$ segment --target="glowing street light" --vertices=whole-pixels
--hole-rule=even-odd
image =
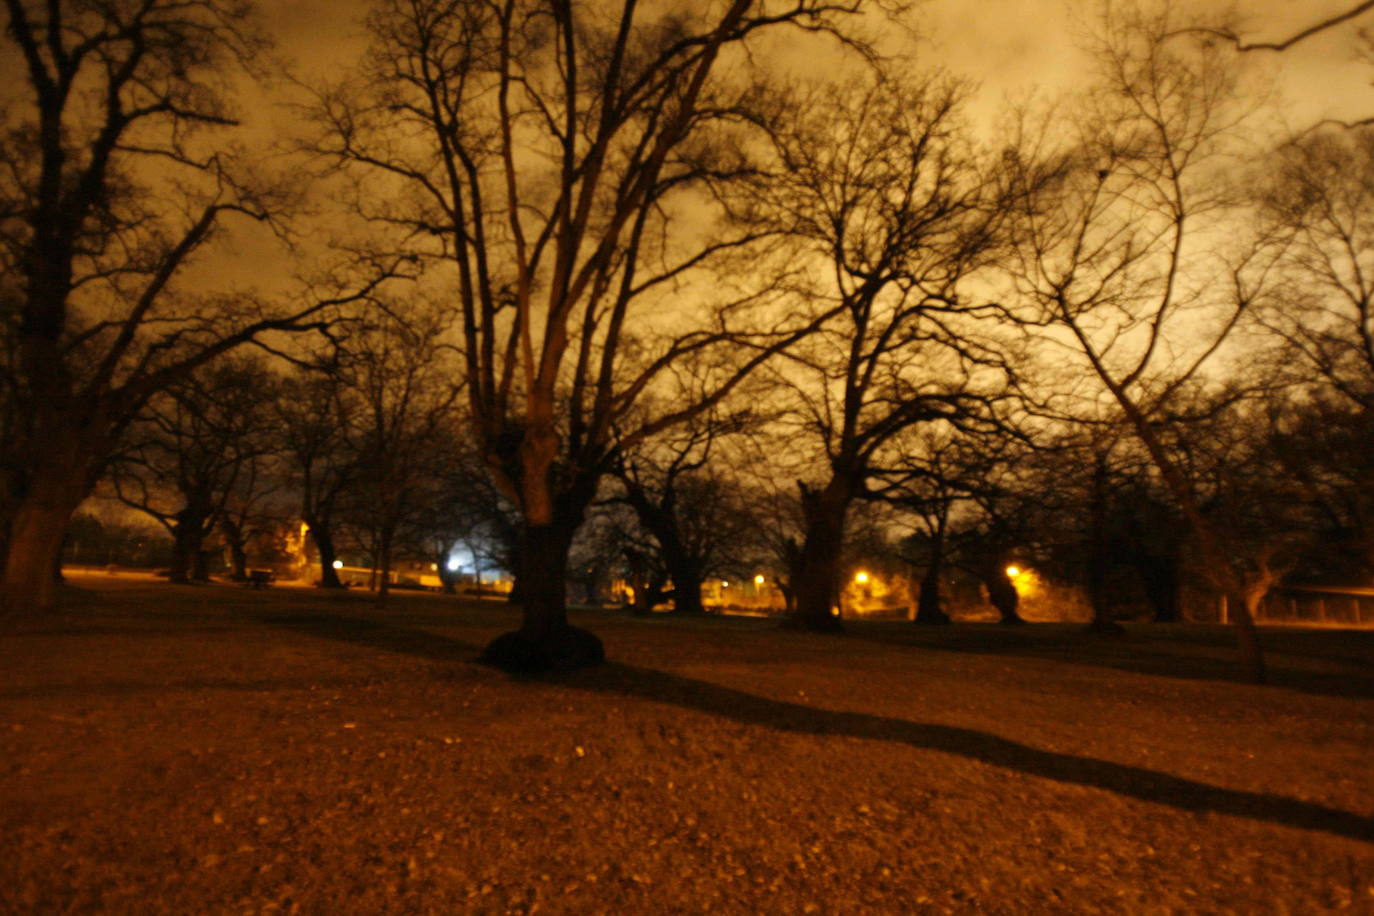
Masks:
[[[865,571],[859,571],[855,576],[855,582],[859,584],[866,584],[869,580],[869,574]]]
[[[1014,578],[1020,575],[1021,571],[1016,565],[1007,566],[1005,571],[1007,576],[1010,578]]]
[[[756,574],[754,578],[754,582],[756,586],[760,586],[764,584],[766,578],[761,574]]]
[[[335,559],[332,564],[332,567],[337,570],[342,569],[344,565],[341,560]]]

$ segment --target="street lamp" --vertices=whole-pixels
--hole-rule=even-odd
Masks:
[[[859,584],[866,584],[869,580],[869,574],[865,571],[859,571],[855,576],[855,582]]]

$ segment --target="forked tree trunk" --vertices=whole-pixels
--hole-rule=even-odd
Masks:
[[[844,629],[834,604],[839,588],[841,558],[845,523],[850,498],[848,488],[836,477],[819,492],[803,488],[802,495],[805,533],[799,569],[793,583],[796,594],[795,624],[805,629],[823,632],[838,632]]]

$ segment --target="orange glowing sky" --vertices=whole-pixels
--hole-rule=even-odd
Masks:
[[[972,80],[980,87],[973,104],[974,119],[987,131],[994,128],[1007,100],[1024,100],[1031,92],[1052,95],[1075,88],[1086,67],[1075,45],[1081,25],[1098,9],[1099,0],[920,0],[909,14],[920,41],[896,46],[915,57],[917,63],[943,66]],[[1281,53],[1255,52],[1253,60],[1272,70],[1288,128],[1296,130],[1325,118],[1351,119],[1374,116],[1374,63],[1358,59],[1360,25],[1374,28],[1374,13],[1302,42]],[[369,0],[261,0],[266,28],[297,75],[308,81],[337,78],[353,64],[365,45],[361,21]],[[1243,34],[1248,41],[1277,41],[1348,8],[1354,0],[1177,0],[1181,7],[1209,21],[1221,21],[1232,5],[1238,10]],[[274,243],[258,228],[235,230],[237,255],[205,265],[218,281],[241,273],[244,263],[260,268],[250,273],[263,281],[263,264],[272,262]],[[243,106],[254,133],[265,129],[285,138],[298,130],[289,112],[274,109],[271,94]],[[817,57],[809,46],[803,59],[809,64]]]
[[[982,84],[985,104],[992,104],[1008,94],[1019,95],[1035,87],[1049,91],[1070,87],[1083,66],[1074,47],[1075,25],[1097,7],[1093,0],[922,0],[910,14],[917,29],[930,40],[917,57],[958,71]],[[1374,110],[1370,64],[1357,59],[1357,26],[1374,24],[1373,14],[1302,42],[1279,55],[1261,52],[1255,56],[1273,59],[1280,75],[1280,87],[1294,118],[1357,117]],[[367,0],[267,0],[262,4],[268,25],[286,55],[296,61],[304,74],[327,74],[349,64],[361,46],[359,21]],[[1231,7],[1237,10],[1247,40],[1279,41],[1317,21],[1348,8],[1353,0],[1176,0],[1183,9],[1219,21]]]

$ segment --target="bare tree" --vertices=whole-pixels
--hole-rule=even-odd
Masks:
[[[318,553],[321,569],[320,587],[343,588],[334,564],[337,554],[336,536],[341,500],[357,473],[357,461],[348,444],[348,418],[355,408],[349,391],[335,366],[322,369],[304,369],[284,381],[275,409],[277,424],[282,435],[281,450],[287,478],[299,501],[299,514]]]
[[[1235,255],[1219,249],[1217,239],[1238,235],[1229,220],[1239,212],[1224,176],[1233,161],[1231,141],[1248,114],[1229,51],[1203,39],[1177,39],[1181,24],[1169,10],[1153,14],[1108,6],[1104,11],[1095,48],[1100,80],[1043,146],[1030,154],[1009,153],[1006,159],[1014,175],[1018,255],[1008,263],[1017,296],[1029,309],[1031,321],[1056,329],[1042,338],[1043,347],[1075,352],[1150,456],[1173,500],[1188,520],[1216,585],[1236,599],[1235,625],[1244,663],[1254,681],[1265,679],[1263,659],[1253,621],[1252,568],[1245,557],[1228,553],[1222,533],[1203,511],[1199,492],[1165,439],[1164,427],[1177,419],[1172,413],[1261,291],[1273,261],[1262,245]]]
[[[548,0],[460,3],[449,0],[386,0],[367,20],[374,42],[363,68],[351,82],[320,92],[315,114],[322,130],[310,145],[356,176],[356,209],[376,223],[397,229],[405,247],[443,265],[442,279],[461,313],[470,418],[491,473],[522,516],[519,577],[524,614],[521,628],[488,646],[486,660],[516,669],[595,663],[604,655],[598,639],[567,624],[564,592],[568,548],[611,458],[618,426],[625,446],[709,408],[769,355],[812,330],[812,317],[758,319],[767,291],[732,283],[705,289],[709,269],[746,250],[758,258],[759,231],[727,220],[718,200],[724,186],[751,171],[750,114],[764,95],[750,52],[766,34],[786,29],[836,35],[858,0],[735,0],[708,8],[647,9],[630,0],[611,8]],[[628,426],[640,397],[665,381],[676,361],[697,355],[714,367],[685,402]]]
[[[1281,258],[1279,265],[1286,283],[1257,315],[1264,325],[1287,344],[1286,356],[1299,373],[1295,381],[1309,382],[1314,373],[1318,383],[1362,410],[1374,412],[1374,127],[1310,133],[1281,146],[1265,165],[1257,191],[1260,214]]]
[[[422,502],[443,470],[443,442],[457,422],[455,403],[463,391],[446,359],[454,351],[445,344],[446,315],[425,305],[410,308],[403,319],[395,309],[375,309],[364,315],[362,323],[343,343],[343,355],[338,370],[358,407],[347,428],[356,462],[347,504],[373,560],[379,604],[385,602],[390,590],[390,575],[399,534],[422,510]]]
[[[120,501],[151,516],[164,526],[173,539],[173,560],[169,576],[173,582],[204,581],[209,575],[204,545],[207,537],[221,521],[226,503],[256,469],[257,461],[272,449],[265,427],[274,393],[270,376],[260,364],[242,360],[222,360],[200,370],[151,400],[134,426],[129,441],[112,463],[110,481]]]
[[[786,172],[770,185],[759,207],[772,210],[818,267],[813,296],[836,305],[837,315],[822,332],[791,350],[776,376],[791,387],[799,404],[798,433],[818,439],[827,461],[820,479],[799,481],[805,525],[796,582],[796,623],[810,629],[833,630],[841,626],[835,611],[846,516],[893,437],[916,424],[987,426],[994,422],[993,403],[1008,386],[1000,352],[974,325],[988,310],[967,303],[965,282],[986,264],[996,242],[999,207],[958,118],[964,87],[936,75],[891,74],[844,87],[824,86],[786,112],[771,136]]]
[[[672,433],[641,444],[633,453],[620,455],[613,472],[622,494],[617,498],[633,509],[641,527],[650,534],[661,566],[672,584],[671,595],[676,613],[703,614],[701,587],[707,576],[738,568],[731,562],[753,524],[741,501],[738,487],[726,474],[712,464],[712,455],[720,439],[752,421],[749,414],[724,417],[701,415]]]
[[[4,50],[22,61],[24,85],[13,106],[0,114],[0,258],[6,279],[0,373],[0,549],[0,603],[9,612],[46,608],[55,598],[51,572],[68,519],[95,482],[125,429],[152,395],[217,356],[269,332],[317,327],[344,296],[301,296],[282,308],[246,295],[195,294],[182,282],[187,268],[232,217],[281,229],[280,216],[293,202],[284,185],[261,181],[261,163],[245,164],[224,135],[233,124],[232,82],[250,72],[264,42],[252,28],[249,5],[229,0],[48,2],[5,1]]]

